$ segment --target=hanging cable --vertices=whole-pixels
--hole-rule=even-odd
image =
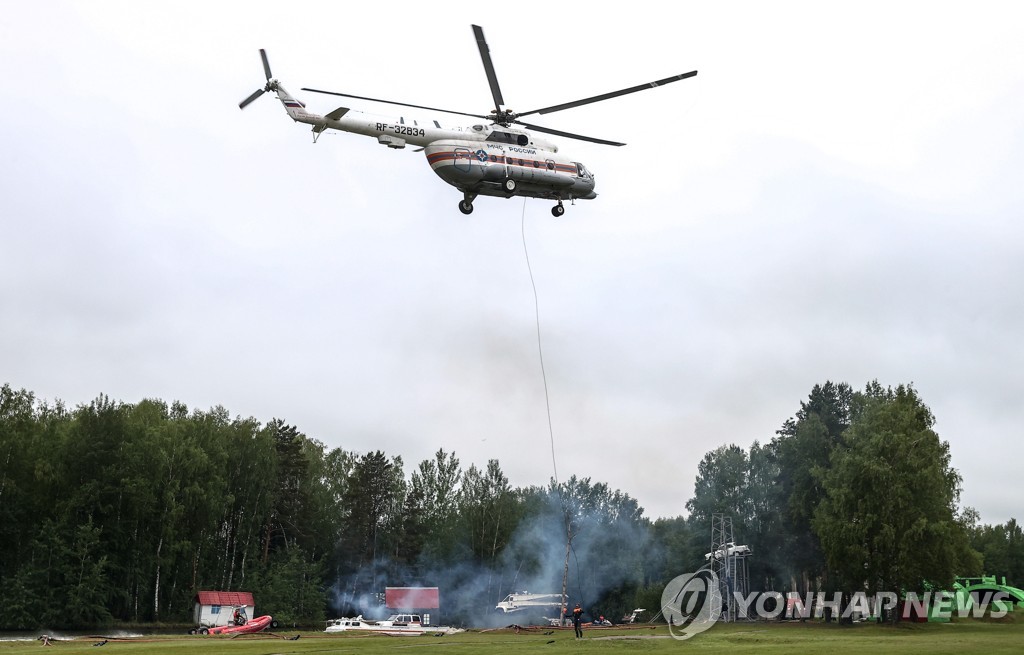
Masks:
[[[525,233],[525,220],[526,198],[524,198],[521,220],[521,230],[523,247],[534,297],[537,340],[539,358],[542,375],[548,425],[554,478],[556,489],[559,489],[559,482],[555,452],[555,445],[553,431],[549,393],[544,363],[539,312],[539,301],[535,282],[530,262]]]
[[[550,399],[544,363],[539,312],[539,302],[538,295],[530,261],[525,232],[525,220],[526,198],[524,198],[521,220],[521,232],[524,251],[534,297],[538,352],[543,382],[547,418],[551,451],[555,488],[565,523],[566,537],[566,557],[563,578],[563,592],[561,602],[560,623],[564,622],[566,611],[566,586],[569,564],[569,552],[572,547],[572,540],[571,517],[562,494],[558,476],[553,427],[551,416]]]

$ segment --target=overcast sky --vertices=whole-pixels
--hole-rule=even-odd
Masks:
[[[154,397],[204,410],[221,404],[234,415],[282,419],[331,447],[402,455],[407,471],[439,448],[455,452],[466,467],[497,457],[513,485],[544,484],[553,474],[530,279],[523,250],[523,226],[536,282],[559,477],[589,476],[635,496],[651,517],[683,515],[700,458],[719,445],[767,442],[818,382],[913,384],[931,408],[963,479],[962,503],[976,507],[986,523],[1024,518],[1024,119],[1024,6],[1017,2],[655,2],[512,5],[476,2],[401,3],[121,2],[10,2],[0,23],[0,381],[75,406],[103,394],[127,403]],[[621,149],[561,139],[560,147],[596,172],[598,199],[578,202],[555,220],[546,201],[481,197],[468,218],[456,209],[462,195],[431,172],[422,152],[387,150],[368,137],[330,132],[313,145],[308,126],[293,123],[269,93],[242,112],[237,103],[265,83],[257,49],[267,48],[274,76],[319,114],[338,106],[462,125],[464,119],[300,92],[305,86],[484,114],[493,107],[470,24],[484,27],[505,101],[518,110],[547,106],[697,69],[696,79],[529,121],[629,144]]]

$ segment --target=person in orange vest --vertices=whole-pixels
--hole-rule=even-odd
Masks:
[[[578,602],[574,608],[572,613],[576,639],[582,638],[583,634],[581,626],[583,610]]]

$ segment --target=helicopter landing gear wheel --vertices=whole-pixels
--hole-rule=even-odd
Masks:
[[[503,185],[506,192],[510,194],[514,193],[517,187],[517,182],[513,179],[509,178],[504,181]]]
[[[472,213],[474,209],[472,202],[464,200],[458,203],[459,210],[464,214],[468,215]]]
[[[562,216],[565,212],[565,208],[561,202],[560,202],[550,210],[554,217],[558,217]]]

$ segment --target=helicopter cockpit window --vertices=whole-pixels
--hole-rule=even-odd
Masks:
[[[576,162],[577,170],[579,177],[586,177],[588,178],[593,176],[591,174],[582,163]]]
[[[487,141],[524,146],[528,144],[529,140],[526,135],[497,130],[493,130],[486,138]]]

